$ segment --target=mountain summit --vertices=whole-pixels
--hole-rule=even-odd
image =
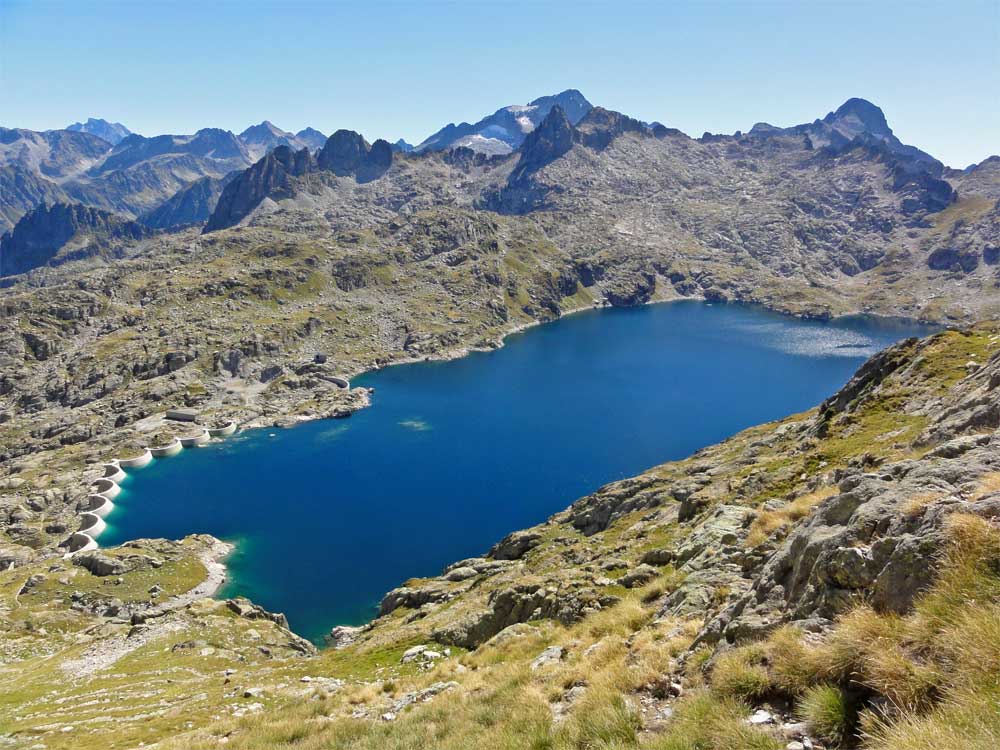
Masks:
[[[844,135],[851,138],[862,133],[866,133],[883,138],[892,138],[893,134],[881,109],[867,100],[859,98],[850,98],[835,111],[828,114],[821,122],[836,129]]]
[[[75,132],[82,132],[94,135],[101,138],[114,146],[131,134],[130,130],[120,123],[112,123],[103,119],[93,118],[89,118],[85,123],[75,122],[64,129]]]
[[[317,131],[310,129],[304,130],[297,134],[282,130],[269,121],[265,120],[260,123],[249,127],[239,134],[239,138],[246,147],[252,159],[257,160],[269,151],[279,146],[286,146],[295,152],[304,148],[316,149],[327,140]],[[319,146],[315,145],[318,139],[319,136]]]
[[[577,89],[569,89],[558,94],[538,98],[526,105],[512,105],[504,107],[475,123],[449,124],[426,139],[413,150],[420,152],[445,150],[463,146],[486,154],[506,154],[518,148],[524,141],[527,134],[532,132],[546,117],[554,106],[559,106],[565,113],[570,124],[575,125],[592,109],[591,103]]]
[[[877,146],[892,154],[911,160],[939,175],[943,166],[940,162],[918,148],[904,144],[894,135],[882,110],[870,101],[855,97],[849,99],[834,111],[815,121],[787,128],[779,128],[766,123],[757,123],[750,131],[750,135],[766,137],[773,135],[804,135],[813,147],[826,147],[836,150],[848,148],[861,143]]]

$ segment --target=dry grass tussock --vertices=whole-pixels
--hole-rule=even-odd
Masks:
[[[779,629],[763,642],[747,645],[718,656],[710,666],[711,694],[722,700],[752,700],[777,693],[796,701],[799,713],[816,734],[834,743],[860,737],[863,747],[879,750],[956,747],[971,748],[1000,747],[1000,530],[980,517],[956,514],[949,521],[950,541],[937,583],[918,601],[912,614],[904,616],[880,613],[865,605],[844,616],[823,640],[811,640],[792,626]],[[965,744],[941,743],[946,736],[960,737]]]

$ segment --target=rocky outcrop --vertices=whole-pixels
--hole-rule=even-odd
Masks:
[[[319,168],[331,171],[340,176],[353,174],[361,167],[368,153],[369,147],[367,143],[359,133],[349,130],[341,129],[334,132],[317,155],[317,163]]]
[[[525,139],[520,151],[520,158],[517,166],[509,178],[508,185],[511,186],[525,183],[533,173],[568,152],[578,140],[578,134],[561,107],[555,106],[537,128]]]
[[[467,648],[475,648],[511,625],[542,619],[554,619],[565,624],[571,624],[594,612],[617,603],[618,598],[579,584],[561,585],[528,582],[497,590],[489,596],[487,609],[469,614],[434,631],[432,636],[437,642]]]
[[[130,570],[129,565],[123,560],[111,557],[95,550],[88,552],[82,552],[73,556],[73,564],[84,568],[94,575],[100,577],[105,577],[113,575],[121,575]]]
[[[568,152],[580,138],[563,110],[555,105],[543,121],[525,138],[520,148],[519,160],[502,188],[484,195],[483,206],[502,213],[527,213],[541,207],[549,190],[536,184],[533,178],[536,172]]]
[[[529,551],[540,544],[542,536],[539,532],[530,530],[512,532],[490,549],[488,556],[496,560],[516,560],[521,558]]]
[[[338,129],[314,158],[307,147],[293,152],[287,145],[280,145],[269,152],[251,167],[237,176],[225,187],[204,229],[206,233],[236,225],[246,217],[266,198],[280,200],[295,194],[297,187],[294,179],[316,172],[330,172],[338,176],[353,176],[360,183],[371,181],[383,175],[392,165],[392,150],[390,145],[382,139],[369,146],[358,132]]]
[[[930,253],[927,259],[927,266],[933,270],[946,271],[954,270],[969,273],[976,269],[980,261],[980,254],[971,249],[947,246],[936,249]]]
[[[445,581],[432,581],[427,584],[417,587],[404,586],[392,590],[385,595],[380,604],[379,615],[384,616],[402,607],[417,609],[427,604],[434,604],[444,602],[456,596],[456,590]]]
[[[977,447],[961,452],[943,451],[919,461],[905,461],[881,467],[877,474],[853,473],[839,483],[839,493],[823,502],[768,560],[759,573],[750,591],[707,626],[703,637],[711,641],[722,637],[732,641],[758,636],[786,622],[831,622],[836,616],[865,601],[879,612],[907,613],[917,595],[933,582],[939,557],[946,544],[945,521],[952,512],[972,513],[991,519],[1000,518],[1000,495],[988,495],[970,502],[962,498],[977,478],[1000,468],[1000,438],[984,434],[966,442]]]
[[[376,179],[386,172],[392,164],[393,152],[391,145],[387,141],[380,139],[370,146],[358,132],[341,129],[334,133],[317,155],[316,160],[319,169],[330,171],[339,176],[355,176],[359,182],[366,182]]]
[[[47,264],[54,265],[72,260],[98,255],[104,252],[122,254],[122,244],[141,239],[149,234],[149,230],[137,223],[105,211],[78,204],[57,203],[50,206],[44,204],[24,216],[12,231],[0,238],[0,276],[19,274]]]
[[[576,125],[576,130],[582,143],[593,150],[603,150],[617,137],[623,133],[630,132],[641,134],[652,132],[642,122],[619,113],[599,107],[594,107]],[[659,137],[666,137],[665,129]]]
[[[306,174],[316,169],[316,163],[307,148],[294,153],[288,146],[278,146],[251,167],[238,175],[224,188],[204,230],[206,233],[236,225],[266,198],[271,197],[278,199],[291,195],[293,191],[291,178]]]
[[[872,393],[889,377],[895,372],[911,363],[914,353],[919,345],[917,339],[909,339],[883,351],[866,360],[848,382],[835,394],[823,402],[818,409],[819,416],[816,422],[816,432],[822,437],[830,420],[850,408],[856,408],[860,406],[864,397]]]

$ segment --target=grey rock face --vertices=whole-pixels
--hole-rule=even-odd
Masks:
[[[339,129],[328,140],[317,156],[317,163],[319,168],[331,171],[338,175],[347,175],[355,173],[367,156],[369,148],[363,137],[357,132],[344,129]]]
[[[116,242],[127,242],[141,239],[149,234],[149,230],[137,223],[111,213],[79,204],[56,203],[50,206],[44,204],[24,216],[11,231],[0,238],[0,276],[19,274],[46,264],[56,264],[99,254],[104,251],[121,253],[122,249]]]
[[[355,176],[359,182],[367,182],[378,178],[388,170],[392,163],[393,153],[391,145],[381,138],[370,146],[359,133],[342,129],[335,132],[317,155],[317,165],[319,169],[330,171],[339,176]]]
[[[760,570],[750,591],[709,624],[704,635],[711,640],[722,637],[734,640],[765,632],[785,622],[819,618],[829,620],[865,600],[878,611],[902,613],[909,611],[915,597],[932,582],[940,554],[945,545],[944,521],[954,510],[994,517],[999,503],[992,495],[972,503],[961,501],[962,487],[975,478],[1000,468],[1000,438],[987,436],[959,442],[919,461],[906,461],[881,467],[878,474],[851,474],[840,483],[840,493],[826,500],[789,537]],[[933,503],[906,512],[909,499],[933,496]],[[979,445],[967,449],[968,441]]]
[[[235,597],[237,598],[227,600],[226,604],[228,609],[236,614],[240,617],[253,620],[268,620],[286,629],[288,628],[288,621],[284,614],[280,613],[273,613],[243,597]]]
[[[567,624],[575,622],[588,614],[617,603],[618,597],[599,594],[590,588],[584,587],[561,590],[554,586],[531,582],[496,590],[489,596],[488,609],[472,613],[433,632],[432,636],[437,642],[468,648],[475,648],[510,626],[544,618],[551,618]]]
[[[306,174],[317,167],[307,148],[295,153],[286,146],[278,146],[251,167],[236,177],[224,188],[208,221],[204,231],[209,232],[235,225],[245,217],[267,197],[287,197],[292,191],[291,178]]]

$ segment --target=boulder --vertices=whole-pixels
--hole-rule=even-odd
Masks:
[[[644,553],[640,559],[641,563],[658,566],[666,565],[672,562],[674,558],[674,554],[672,550],[662,548],[650,550]]]
[[[273,613],[243,597],[238,597],[227,600],[226,605],[229,610],[235,613],[240,617],[252,620],[268,620],[278,625],[283,628],[288,629],[288,622],[286,616],[281,613]]]
[[[543,650],[531,663],[531,670],[537,670],[558,663],[565,657],[565,649],[559,645],[551,646]]]
[[[416,609],[427,604],[444,602],[454,597],[457,592],[447,585],[448,581],[432,581],[426,585],[412,588],[405,586],[394,589],[387,593],[382,599],[379,612],[381,617],[389,614],[400,607]]]
[[[96,550],[76,554],[72,559],[74,565],[80,566],[96,576],[103,577],[114,575],[121,575],[127,572],[130,568],[122,559],[110,557]]]
[[[362,627],[350,626],[335,626],[330,632],[327,637],[327,641],[331,648],[336,649],[342,649],[352,644],[359,636],[363,629]]]
[[[446,580],[454,582],[461,581],[474,577],[478,574],[475,568],[469,567],[458,567],[447,572],[444,577]]]
[[[512,532],[488,551],[488,556],[496,560],[516,560],[522,558],[527,552],[540,544],[542,536],[539,532],[530,530]]]
[[[630,571],[620,579],[620,583],[627,588],[633,588],[641,586],[655,579],[660,574],[655,568],[647,564],[643,563]]]

